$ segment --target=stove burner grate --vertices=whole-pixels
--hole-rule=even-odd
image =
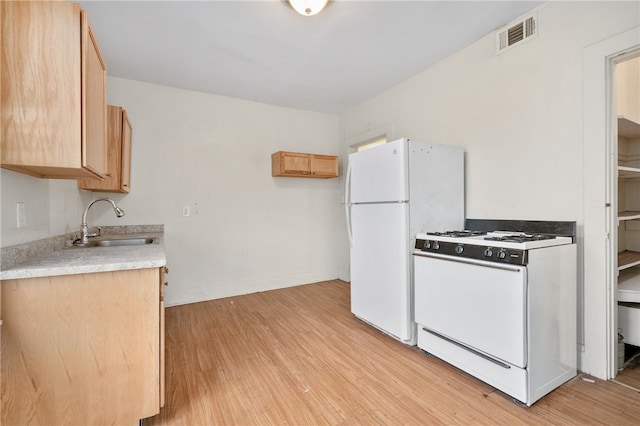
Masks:
[[[543,240],[554,239],[557,237],[553,235],[543,234],[536,235],[515,235],[493,236],[485,237],[484,240],[493,241],[497,241],[512,242],[521,243],[533,241],[538,241]]]
[[[462,231],[457,231],[435,232],[428,232],[427,235],[437,236],[452,237],[468,237],[485,235],[488,233],[484,231],[471,231],[466,230]]]

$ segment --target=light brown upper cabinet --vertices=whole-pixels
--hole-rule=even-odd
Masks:
[[[128,193],[130,188],[131,148],[132,131],[126,111],[121,107],[108,105],[108,124],[107,139],[108,145],[107,168],[107,177],[103,180],[87,178],[78,180],[78,187],[82,189],[104,192],[111,192]]]
[[[318,178],[333,178],[338,176],[338,157],[336,156],[289,152],[279,151],[271,155],[272,163],[272,176],[277,177],[295,177]]]
[[[106,175],[107,151],[106,66],[88,21],[87,15],[77,4],[65,2],[27,2],[1,1],[0,5],[1,45],[1,92],[0,167],[44,178],[68,178],[93,177],[102,178]]]

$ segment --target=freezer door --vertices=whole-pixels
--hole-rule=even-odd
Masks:
[[[406,343],[412,343],[414,339],[411,294],[411,271],[409,250],[408,219],[408,203],[392,203],[388,204],[351,205],[353,244],[351,251],[351,307],[353,314],[389,334]]]
[[[382,202],[391,201],[407,201],[409,196],[408,183],[407,139],[401,139],[366,150],[350,154],[348,168],[350,187],[349,191],[350,199],[346,202],[355,203]]]

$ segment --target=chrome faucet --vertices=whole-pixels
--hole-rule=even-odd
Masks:
[[[79,245],[83,245],[89,243],[88,238],[97,236],[99,234],[89,234],[88,232],[87,215],[89,210],[92,205],[99,201],[104,201],[109,202],[112,206],[114,210],[117,217],[121,217],[125,215],[125,212],[120,208],[119,208],[113,200],[108,198],[100,198],[91,202],[86,208],[83,213],[82,219],[81,230],[81,237],[78,243]]]

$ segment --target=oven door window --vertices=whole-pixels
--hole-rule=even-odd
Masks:
[[[426,328],[493,357],[525,369],[527,362],[526,332],[527,280],[526,267],[509,265],[494,264],[490,262],[459,259],[450,260],[443,258],[415,256],[415,312],[416,322]]]

